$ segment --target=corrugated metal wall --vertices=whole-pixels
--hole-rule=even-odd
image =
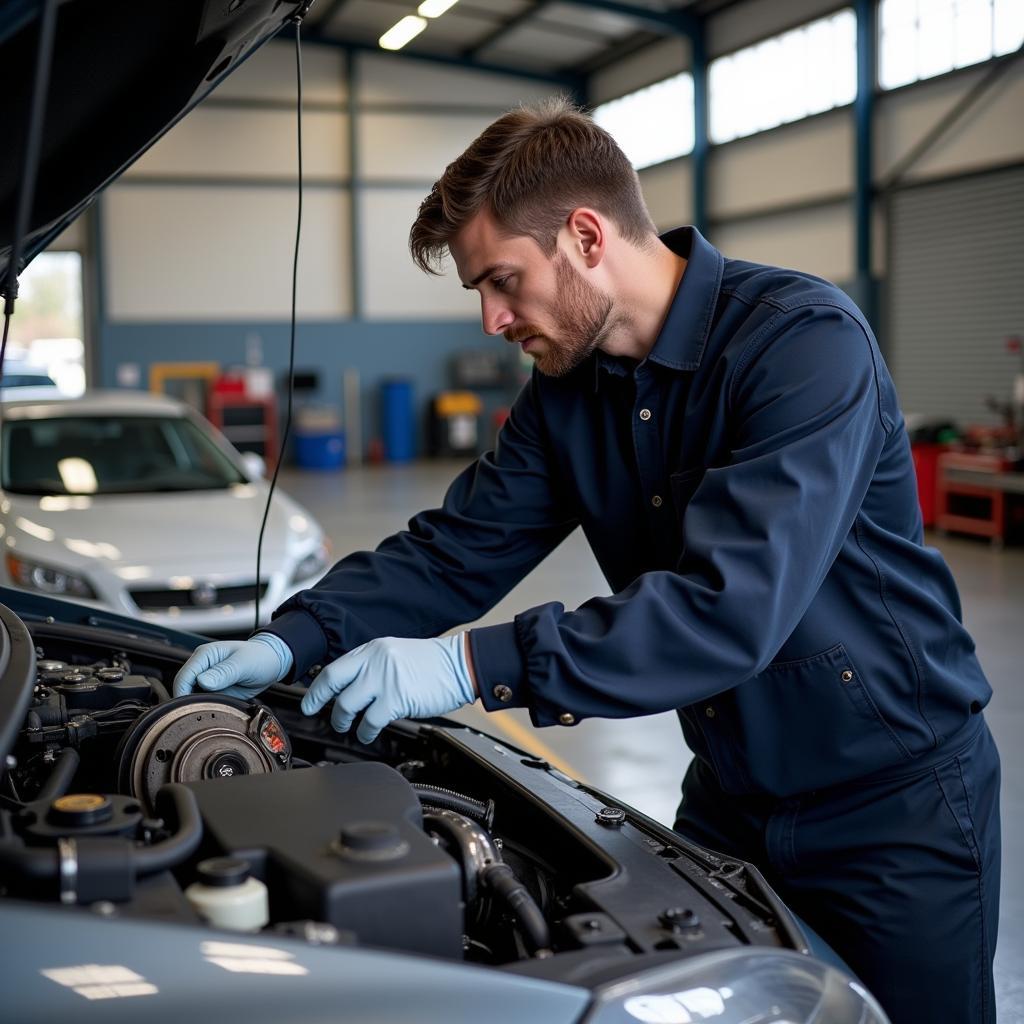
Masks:
[[[986,395],[1008,402],[1018,361],[1006,351],[1006,337],[1024,334],[1024,165],[1006,169],[897,190],[890,199],[889,284],[887,354],[905,412],[951,417],[961,424],[998,422],[985,405]]]

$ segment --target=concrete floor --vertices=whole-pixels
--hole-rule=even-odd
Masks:
[[[943,551],[959,583],[965,618],[995,694],[986,714],[1002,756],[1003,871],[1000,931],[996,962],[997,1000],[1000,1024],[1024,1024],[1024,749],[1024,556],[1024,548],[995,552],[983,541],[932,536],[928,540]],[[562,766],[568,773],[614,795],[660,821],[672,824],[681,779],[691,756],[682,743],[677,720],[672,714],[625,721],[589,720],[572,729],[534,730],[525,712],[517,710],[488,714],[470,707],[454,716],[499,735]],[[278,484],[314,514],[333,541],[335,558],[353,550],[374,547],[384,536],[404,527],[412,513],[439,503],[448,484],[465,462],[441,461],[354,469],[328,473],[283,471]],[[608,589],[581,534],[577,532],[478,624],[506,622],[521,610],[553,599],[571,608]]]

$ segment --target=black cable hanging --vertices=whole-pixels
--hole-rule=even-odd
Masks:
[[[257,550],[254,631],[260,628],[261,586],[260,579],[263,541],[272,499],[290,431],[293,403],[298,261],[301,231],[303,199],[302,116],[301,16],[297,15],[294,21],[297,89],[297,146],[298,168],[298,201],[292,277],[289,359],[287,379],[287,401],[285,421],[279,451],[271,481],[260,529]]]

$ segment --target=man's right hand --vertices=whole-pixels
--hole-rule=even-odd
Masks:
[[[263,690],[286,676],[292,665],[291,652],[283,642],[266,634],[259,634],[245,641],[219,641],[199,646],[174,678],[173,695],[178,697],[191,693],[194,687],[244,699],[253,698]]]

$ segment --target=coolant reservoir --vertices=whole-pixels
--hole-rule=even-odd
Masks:
[[[265,884],[250,876],[250,864],[241,858],[224,857],[204,860],[196,867],[200,879],[186,888],[185,895],[192,907],[211,925],[225,929],[243,931],[257,931],[269,922],[268,890]]]

